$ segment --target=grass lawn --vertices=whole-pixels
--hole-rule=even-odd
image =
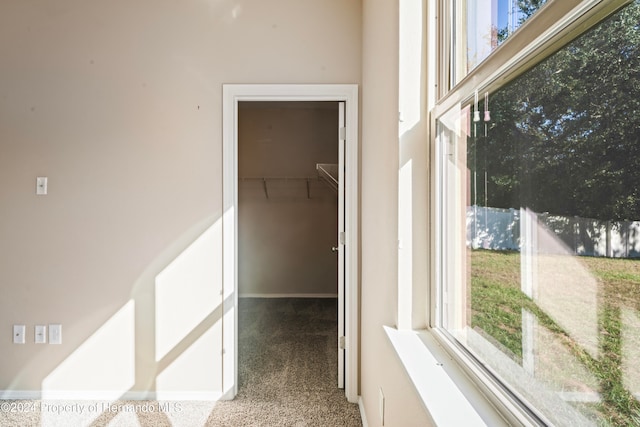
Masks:
[[[640,260],[544,255],[538,255],[537,282],[541,293],[551,290],[556,299],[563,299],[562,310],[544,310],[544,295],[531,299],[521,291],[521,276],[520,253],[508,251],[472,250],[471,255],[471,327],[489,338],[507,354],[522,364],[523,356],[522,312],[524,308],[537,317],[538,345],[535,376],[549,385],[552,389],[600,393],[600,403],[581,403],[573,405],[601,425],[624,426],[640,426],[640,403],[631,394],[640,392]],[[567,325],[564,319],[573,319],[580,327],[580,321],[589,326],[587,316],[582,320],[581,307],[592,317],[592,349],[578,343],[584,340],[575,334],[575,326]]]

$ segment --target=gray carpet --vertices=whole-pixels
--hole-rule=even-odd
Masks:
[[[239,301],[239,391],[234,401],[208,402],[159,402],[136,401],[104,402],[84,401],[80,402],[0,401],[5,404],[10,403],[36,407],[50,406],[45,410],[0,411],[0,427],[44,426],[49,427],[68,426],[141,426],[186,427],[209,426],[240,427],[244,426],[339,427],[362,426],[358,406],[347,402],[343,391],[337,388],[337,319],[335,299],[267,299],[246,298]],[[112,405],[110,410],[104,411],[98,416],[90,411],[64,410],[72,405],[94,405],[98,407],[105,404]],[[56,414],[56,409],[62,409],[61,414]]]
[[[333,299],[270,299],[242,298],[239,305],[239,393],[233,402],[220,402],[213,411],[209,420],[214,426],[362,426],[358,406],[347,402],[343,391],[337,388],[337,301]]]

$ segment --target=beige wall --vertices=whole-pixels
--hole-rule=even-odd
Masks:
[[[238,119],[238,174],[240,178],[238,189],[238,285],[240,295],[281,295],[290,296],[319,295],[337,295],[337,257],[330,249],[337,244],[337,192],[318,179],[316,163],[338,163],[338,103],[289,102],[285,103],[246,102],[240,104]],[[266,178],[266,194],[265,183],[257,178]],[[285,177],[289,180],[274,179]]]
[[[361,6],[358,0],[183,1],[149,0],[104,2],[71,0],[0,2],[0,55],[3,59],[0,86],[0,298],[0,343],[0,390],[108,391],[112,398],[129,391],[216,393],[221,391],[220,373],[215,366],[220,354],[221,218],[222,83],[359,83],[361,72]],[[62,323],[63,345],[33,344],[34,324]],[[27,345],[10,344],[11,324],[27,324]],[[35,177],[49,176],[49,195],[35,196]]]
[[[407,307],[398,308],[399,270],[399,211],[399,177],[408,160],[414,157],[419,169],[425,162],[427,157],[420,159],[425,150],[413,145],[421,139],[426,145],[426,135],[423,125],[417,122],[411,127],[412,133],[400,128],[399,111],[405,118],[409,117],[400,102],[403,98],[400,83],[401,62],[399,53],[400,33],[400,1],[376,0],[363,0],[363,13],[362,146],[361,225],[362,229],[361,350],[361,394],[369,427],[383,425],[379,413],[379,390],[385,395],[384,426],[429,426],[431,422],[409,379],[383,330],[383,325],[397,326],[399,317]],[[424,240],[421,244],[417,234],[414,252],[424,248]],[[424,202],[416,204],[417,212],[424,211]],[[408,182],[423,183],[414,175]],[[423,96],[420,88],[414,88],[419,94],[419,100]],[[416,262],[421,262],[420,257],[416,255]],[[417,273],[415,280],[421,279]]]
[[[0,346],[0,390],[107,390],[114,394],[148,390],[214,393],[221,391],[220,373],[202,366],[214,366],[220,351],[220,301],[215,296],[221,280],[221,84],[226,83],[361,83],[361,391],[369,426],[379,426],[378,393],[382,389],[386,399],[385,426],[429,426],[428,417],[381,327],[398,323],[398,173],[409,157],[420,153],[418,133],[404,139],[402,156],[399,147],[399,1],[382,0],[169,1],[8,1],[0,2],[0,53],[3,65],[0,92],[0,329],[6,333]],[[63,345],[33,345],[33,324],[63,323]],[[10,345],[11,324],[27,324],[27,345]],[[49,195],[35,197],[35,177],[49,176]]]

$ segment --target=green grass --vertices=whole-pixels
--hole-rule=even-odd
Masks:
[[[539,326],[544,328],[549,339],[560,346],[560,353],[569,355],[562,358],[553,353],[546,356],[541,352],[551,376],[567,377],[563,379],[548,378],[559,382],[559,388],[570,387],[598,391],[603,398],[599,404],[580,404],[575,406],[588,416],[595,418],[600,425],[623,426],[638,426],[640,418],[640,404],[625,387],[623,375],[623,313],[630,310],[640,317],[640,260],[615,259],[584,257],[571,257],[570,265],[578,266],[575,273],[568,268],[567,257],[546,255],[545,266],[549,269],[555,269],[550,276],[537,279],[550,281],[544,286],[556,286],[568,288],[566,281],[574,279],[573,287],[583,279],[576,274],[581,274],[597,283],[597,305],[592,308],[597,311],[598,326],[597,354],[593,354],[583,347],[533,300],[520,290],[520,256],[519,252],[474,250],[471,255],[471,326],[489,338],[508,355],[518,362],[522,362],[522,308],[526,309],[537,317]],[[633,365],[633,370],[640,370],[640,359]],[[568,297],[569,305],[572,297],[569,291]],[[575,298],[580,298],[578,287]]]

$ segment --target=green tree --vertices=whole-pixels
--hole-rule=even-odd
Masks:
[[[477,188],[473,188],[477,204],[506,208],[529,207],[535,211],[570,216],[574,215],[605,220],[640,220],[640,2],[636,1],[621,12],[572,42],[490,97],[491,122],[475,123],[478,137],[472,137],[469,143],[469,165],[477,179]],[[523,13],[532,13],[541,2],[526,1],[521,4]],[[487,178],[485,195],[485,173]]]

